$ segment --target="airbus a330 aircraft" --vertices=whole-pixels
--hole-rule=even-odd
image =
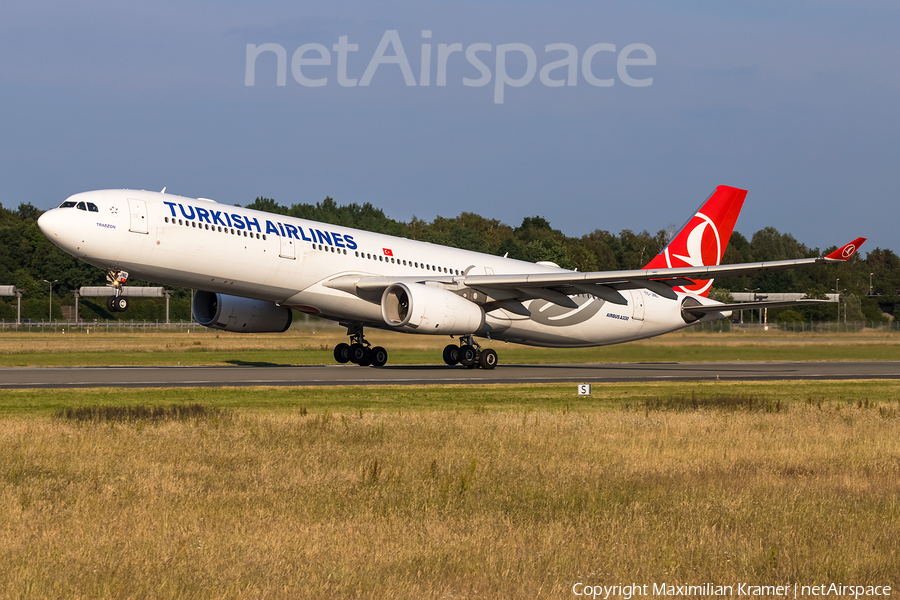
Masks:
[[[420,334],[445,335],[460,339],[443,350],[446,364],[493,369],[498,361],[496,352],[477,343],[475,337],[546,347],[584,347],[620,343],[668,333],[695,323],[730,316],[732,310],[816,303],[812,301],[723,304],[707,298],[714,277],[740,276],[756,272],[848,261],[865,239],[859,238],[824,257],[749,264],[719,265],[747,192],[721,185],[664,249],[640,271],[574,272],[549,263],[532,263],[219,204],[211,200],[186,198],[159,192],[108,190],[78,193],[42,215],[37,223],[44,234],[67,253],[105,270],[116,295],[109,300],[110,311],[126,311],[128,298],[118,292],[130,275],[146,281],[195,289],[192,312],[201,325],[233,332],[281,332],[291,326],[293,309],[336,321],[347,327],[348,341],[333,349],[337,362],[381,366],[389,360],[386,349],[371,346],[364,336],[365,327]]]

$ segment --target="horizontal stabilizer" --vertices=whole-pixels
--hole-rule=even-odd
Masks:
[[[764,301],[739,303],[687,306],[682,307],[684,311],[695,314],[701,314],[713,312],[720,312],[756,309],[777,308],[792,306],[802,306],[828,304],[829,300],[811,299],[776,301],[766,302]]]

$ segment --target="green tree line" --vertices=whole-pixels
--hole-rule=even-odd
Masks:
[[[641,268],[667,244],[670,235],[663,229],[655,234],[625,230],[616,234],[598,229],[579,237],[566,236],[541,216],[526,217],[517,228],[467,211],[453,218],[439,217],[430,222],[413,217],[408,223],[391,219],[370,203],[338,205],[330,196],[319,203],[284,206],[269,198],[257,197],[247,208],[306,219],[533,262],[549,260],[564,268],[591,271]],[[48,318],[49,285],[43,280],[59,280],[54,286],[54,319],[63,318],[59,306],[74,304],[73,290],[81,286],[105,285],[104,271],[81,262],[60,250],[42,234],[35,223],[42,212],[29,204],[21,204],[16,211],[0,207],[0,285],[15,285],[24,290],[23,317],[40,320]],[[900,303],[900,257],[889,249],[874,248],[841,265],[767,273],[717,280],[716,289],[737,292],[756,289],[767,292],[797,292],[820,298],[838,286],[847,296],[848,320],[880,321],[884,318],[878,304]],[[821,256],[837,248],[810,248],[790,235],[768,226],[748,238],[736,231],[732,235],[722,263],[755,262]],[[108,313],[101,299],[80,299],[82,319],[165,320],[165,299],[134,299],[127,313]],[[770,312],[770,319],[834,320],[837,311],[833,305]],[[173,288],[171,320],[189,319],[190,290]],[[15,319],[16,299],[0,297],[0,319]],[[882,296],[872,298],[867,296],[871,274],[872,290]],[[137,280],[129,285],[147,285]]]

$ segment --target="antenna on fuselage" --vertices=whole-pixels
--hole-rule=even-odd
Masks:
[[[163,195],[166,191],[167,187],[164,187],[161,191],[160,193],[163,193]]]

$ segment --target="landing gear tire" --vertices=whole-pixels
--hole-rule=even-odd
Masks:
[[[364,327],[362,323],[352,322],[348,323],[339,323],[347,328],[350,344],[343,343],[336,345],[334,352],[334,356],[337,362],[342,363],[351,362],[360,366],[382,366],[386,364],[388,359],[388,353],[386,349],[380,346],[372,347],[369,342],[365,339],[363,331]]]
[[[371,365],[377,367],[384,366],[387,362],[388,358],[388,354],[385,348],[378,346],[371,349]]]
[[[363,348],[363,357],[356,363],[360,366],[368,366],[372,364],[373,354],[371,350],[367,348]]]
[[[498,357],[496,352],[491,349],[486,349],[480,352],[478,362],[480,367],[487,370],[491,370],[494,369],[498,362]]]
[[[107,303],[107,308],[112,312],[125,312],[128,307],[128,299],[123,296],[114,296],[108,298]]]
[[[345,343],[339,343],[334,349],[334,356],[335,360],[339,363],[344,364],[350,361],[350,346]]]
[[[459,363],[468,368],[473,368],[476,364],[478,358],[478,354],[476,350],[473,346],[467,344],[459,347]]]
[[[460,348],[454,344],[450,344],[445,347],[443,351],[443,359],[446,364],[452,366],[459,364],[460,360]]]
[[[362,365],[362,361],[365,356],[367,351],[366,347],[359,343],[355,343],[349,346],[349,360],[354,363]]]

